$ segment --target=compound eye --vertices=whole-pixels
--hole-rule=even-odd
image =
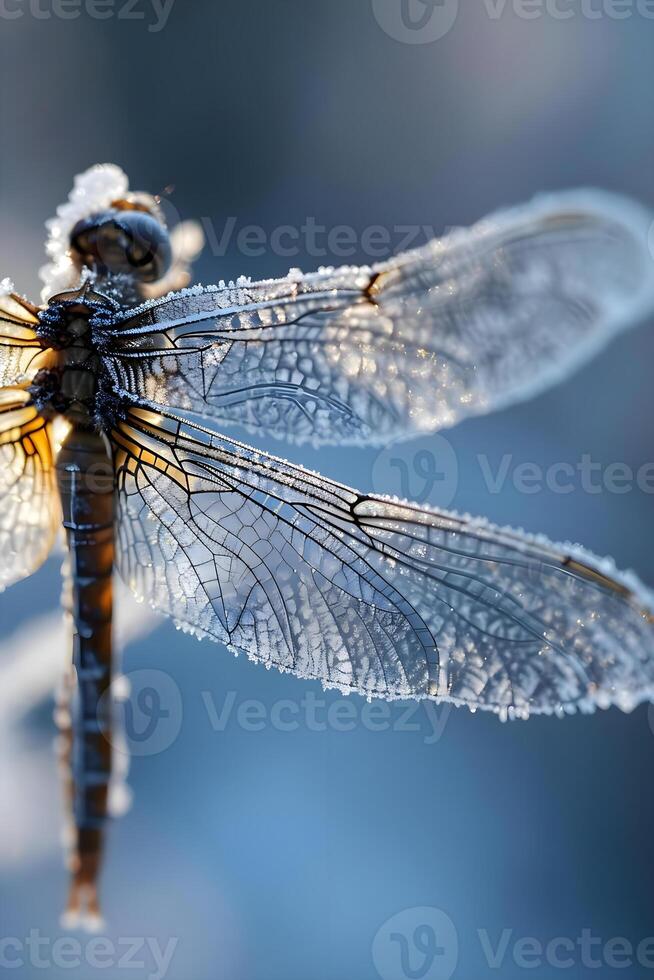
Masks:
[[[121,274],[128,275],[141,282],[150,283],[161,279],[169,269],[172,261],[172,253],[167,230],[149,213],[139,210],[110,210],[82,220],[75,225],[70,235],[70,247],[79,264],[91,268],[100,273]]]

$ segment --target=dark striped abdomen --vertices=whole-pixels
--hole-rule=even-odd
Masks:
[[[70,606],[73,623],[73,661],[77,683],[70,710],[70,735],[68,748],[70,763],[70,793],[75,836],[72,849],[72,878],[69,912],[78,914],[85,902],[90,915],[97,914],[96,882],[102,855],[103,826],[107,815],[108,792],[111,773],[111,706],[107,694],[112,678],[112,572],[114,556],[114,514],[113,471],[109,446],[103,436],[84,424],[74,423],[57,458],[57,473],[69,554],[71,578]]]

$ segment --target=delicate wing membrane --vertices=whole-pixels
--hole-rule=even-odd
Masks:
[[[654,694],[654,600],[636,581],[617,574],[611,565],[577,549],[564,548],[478,522],[378,497],[369,497],[175,418],[133,409],[113,434],[118,486],[118,549],[120,571],[130,587],[190,631],[217,639],[267,665],[370,696],[447,699],[510,714],[561,711],[618,703],[625,708]]]
[[[36,369],[35,360],[44,349],[37,337],[34,327],[38,324],[36,309],[20,297],[3,291],[0,283],[0,388],[7,386],[20,385],[29,380]]]
[[[292,272],[285,280],[184,291],[126,315],[107,339],[105,362],[117,389],[154,405],[168,406],[302,442],[378,442],[450,425],[463,418],[527,396],[564,375],[621,328],[654,306],[654,264],[646,242],[651,216],[632,203],[603,193],[586,191],[545,196],[521,208],[501,212],[466,231],[462,230],[373,268],[327,270],[307,276]]]
[[[51,432],[48,424],[28,402],[28,394],[21,389],[0,389],[0,590],[34,572],[46,558],[52,547],[60,519],[60,508],[56,489]]]

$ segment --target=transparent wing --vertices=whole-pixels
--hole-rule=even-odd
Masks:
[[[132,590],[192,632],[216,639],[262,663],[345,690],[385,698],[438,698],[509,713],[550,712],[618,703],[625,708],[654,694],[654,599],[634,580],[617,574],[611,565],[575,548],[561,547],[468,519],[359,493],[185,422],[135,408],[113,433],[118,485],[118,548],[120,572]]]
[[[634,204],[597,192],[575,192],[540,198],[525,207],[499,213],[466,231],[460,231],[373,268],[327,270],[308,276],[292,273],[284,280],[187,290],[129,313],[105,339],[105,361],[116,389],[152,405],[168,406],[299,441],[376,443],[437,428],[529,395],[567,373],[618,330],[654,305],[654,265],[646,243],[650,216]]]
[[[7,386],[20,385],[31,378],[36,369],[36,359],[43,352],[43,348],[37,337],[34,327],[38,324],[36,309],[19,296],[3,291],[4,286],[0,282],[0,388]]]
[[[49,554],[61,519],[59,501],[56,489],[53,455],[52,434],[48,424],[28,402],[28,394],[21,389],[0,388],[0,590],[34,572]]]

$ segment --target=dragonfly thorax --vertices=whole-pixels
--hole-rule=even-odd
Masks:
[[[43,415],[61,414],[80,422],[90,422],[102,429],[107,418],[116,414],[112,404],[115,400],[103,370],[101,354],[103,331],[114,319],[115,311],[111,303],[83,295],[70,298],[55,297],[39,315],[38,333],[41,340],[52,352],[51,364],[37,372],[30,387],[32,401]]]
[[[37,334],[44,345],[54,350],[64,350],[72,346],[84,345],[98,349],[102,342],[103,330],[112,325],[119,310],[118,305],[108,298],[85,288],[72,292],[59,294],[50,300],[47,307],[39,312]]]

